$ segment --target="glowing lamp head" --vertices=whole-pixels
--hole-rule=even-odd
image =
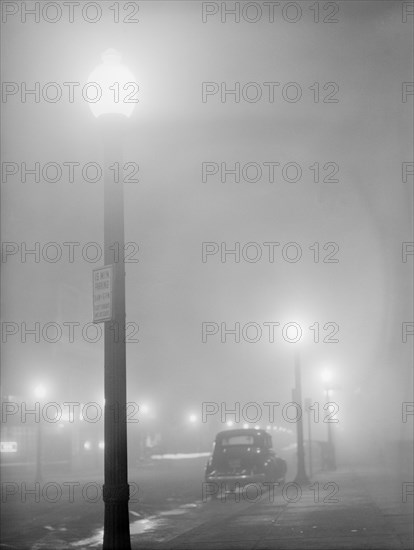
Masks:
[[[35,387],[34,393],[37,398],[41,398],[45,397],[46,393],[46,390],[44,386],[43,385],[39,385]]]
[[[195,414],[191,414],[189,417],[189,421],[192,423],[196,423],[197,421],[197,416]]]
[[[332,381],[332,372],[326,369],[321,373],[321,375],[322,381],[326,384]]]
[[[147,414],[149,413],[149,409],[148,405],[144,404],[142,404],[139,408],[139,409],[143,414]]]
[[[121,64],[121,56],[115,49],[108,49],[102,55],[102,63],[89,75],[87,84],[84,93],[94,116],[98,118],[102,115],[109,114],[118,114],[126,117],[130,117],[137,101],[137,94],[138,88],[133,75],[127,67]]]

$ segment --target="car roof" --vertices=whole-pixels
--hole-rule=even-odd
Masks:
[[[269,435],[265,430],[249,429],[245,429],[241,429],[225,430],[220,432],[216,434],[216,439],[220,439],[224,437],[234,436],[241,435],[254,435],[254,436],[266,434]]]

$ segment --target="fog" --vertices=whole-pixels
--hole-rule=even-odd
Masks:
[[[126,361],[128,414],[128,456],[130,469],[150,454],[210,452],[216,432],[232,427],[259,427],[272,433],[274,449],[288,462],[289,479],[295,478],[297,429],[294,356],[300,361],[306,467],[309,471],[309,419],[313,444],[313,471],[323,469],[323,443],[332,436],[338,467],[381,469],[387,479],[412,480],[413,408],[413,314],[412,15],[405,2],[339,1],[337,14],[318,1],[319,16],[307,1],[272,6],[274,17],[256,2],[247,12],[238,2],[239,22],[220,3],[174,1],[101,3],[101,18],[93,23],[96,8],[74,14],[72,23],[66,7],[60,20],[52,23],[56,8],[49,2],[27,2],[39,15],[24,15],[24,2],[5,2],[2,8],[2,266],[2,468],[5,481],[32,480],[40,460],[43,478],[64,479],[91,471],[103,477],[104,323],[93,324],[92,270],[104,266],[104,178],[115,176],[114,160],[120,161],[124,203],[126,311]],[[99,125],[81,91],[107,48],[116,48],[138,84],[137,102],[109,159]],[[47,100],[57,89],[63,94],[59,100]],[[71,102],[68,83],[76,83]],[[304,410],[307,398],[313,405],[311,412]],[[39,436],[43,447],[38,458]]]

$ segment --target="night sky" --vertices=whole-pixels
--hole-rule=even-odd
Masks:
[[[349,411],[365,411],[369,427],[381,418],[392,427],[400,420],[400,403],[408,394],[412,335],[404,345],[401,339],[402,322],[412,321],[412,255],[402,262],[402,243],[412,241],[412,176],[402,182],[402,163],[412,161],[412,95],[402,102],[402,83],[413,80],[411,60],[412,26],[401,22],[401,2],[341,2],[338,23],[316,23],[308,2],[301,2],[302,16],[295,24],[277,16],[272,24],[264,17],[256,23],[221,22],[219,13],[202,22],[202,2],[139,2],[138,23],[116,24],[106,2],[101,2],[104,17],[94,25],[82,20],[23,24],[17,14],[2,29],[3,82],[27,83],[78,82],[83,86],[106,48],[117,48],[139,85],[139,102],[126,126],[124,161],[139,164],[138,183],[125,183],[125,241],[138,244],[137,263],[126,263],[126,321],[139,324],[138,343],[127,344],[128,400],[151,402],[162,418],[201,410],[201,401],[249,402],[290,401],[293,382],[293,350],[300,348],[304,397],[323,400],[322,369],[333,371],[335,398]],[[2,241],[18,243],[19,253],[2,257],[2,321],[18,323],[20,333],[8,337],[2,352],[2,394],[31,399],[31,388],[41,380],[52,401],[100,401],[103,396],[103,342],[85,342],[78,327],[72,344],[65,329],[59,343],[20,341],[21,323],[76,322],[82,326],[92,321],[92,270],[104,262],[88,263],[79,252],[87,242],[103,243],[103,182],[86,182],[78,175],[72,184],[65,173],[59,182],[20,180],[21,163],[72,162],[105,164],[99,126],[79,92],[71,104],[66,95],[57,103],[21,101],[19,93],[2,100],[2,160],[18,164],[19,173],[2,182]],[[258,323],[264,331],[258,342],[221,342],[219,333],[202,342],[202,322],[234,324]],[[202,163],[258,163],[264,169],[260,181],[221,181],[219,173],[202,182]],[[264,95],[258,102],[222,100],[219,93],[202,101],[202,82],[258,84]],[[228,249],[257,242],[263,256],[256,262],[230,256],[222,263],[219,252],[202,261],[202,242],[225,243]],[[22,242],[32,249],[34,243],[59,242],[65,255],[57,263],[20,259]],[[315,343],[309,326],[319,323],[321,340],[327,335],[325,323],[337,323],[339,343]],[[288,322],[297,322],[304,331],[300,344],[284,342],[280,330]],[[295,102],[283,98],[282,87],[291,81],[300,84],[302,98]],[[283,246],[295,241],[303,254],[296,263],[283,258]],[[296,183],[290,171],[284,180],[281,168],[290,162],[300,166],[303,175]],[[264,162],[279,162],[274,183],[269,182]],[[322,261],[333,248],[323,249],[327,242],[337,244],[336,264]],[[323,181],[334,164],[322,169],[327,162],[338,165],[337,182]],[[265,82],[278,82],[273,103],[267,100]],[[80,242],[72,263],[63,242]],[[279,322],[272,344],[265,322]],[[335,103],[322,101],[333,89],[322,86],[335,82]],[[280,242],[270,263],[267,242]],[[320,163],[320,182],[314,182],[313,163]],[[314,262],[314,243],[319,243],[320,261]],[[315,101],[314,82],[319,83],[319,101]]]

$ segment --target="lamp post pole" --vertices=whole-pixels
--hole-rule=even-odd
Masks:
[[[336,462],[335,449],[333,441],[330,419],[328,419],[327,424],[328,449],[328,461],[329,469],[332,470],[336,470]],[[326,394],[327,404],[329,401],[329,388],[326,388],[325,392]]]
[[[295,399],[299,407],[300,414],[296,424],[297,436],[297,474],[295,480],[296,483],[303,484],[309,484],[310,482],[307,476],[305,466],[305,458],[303,432],[302,407],[301,382],[301,369],[299,352],[297,350],[294,355],[295,369]]]
[[[42,420],[41,416],[40,416],[37,428],[36,439],[36,469],[35,478],[36,482],[42,482],[42,447],[43,440],[42,425]],[[38,385],[34,391],[35,395],[39,400],[44,398],[46,391],[43,385]]]
[[[104,450],[104,475],[103,498],[105,505],[103,550],[130,550],[129,512],[128,508],[129,494],[127,456],[126,389],[125,296],[124,237],[124,216],[123,183],[114,181],[113,172],[108,168],[115,162],[120,162],[122,155],[122,138],[124,117],[119,114],[105,114],[100,117],[105,150],[104,205],[104,265],[113,265],[112,306],[112,321],[105,321],[104,342],[104,393],[105,397],[104,422],[105,445]]]
[[[42,469],[41,465],[42,461],[42,435],[41,418],[39,418],[39,422],[37,428],[37,433],[36,456],[36,473],[35,478],[36,482],[42,482]]]
[[[311,409],[310,410],[311,404],[311,399],[309,398],[305,398],[305,408],[307,413],[308,429],[308,438],[309,452],[308,450],[309,458],[309,472],[311,479],[313,476],[313,470],[312,449],[311,427],[311,413],[310,415]]]

